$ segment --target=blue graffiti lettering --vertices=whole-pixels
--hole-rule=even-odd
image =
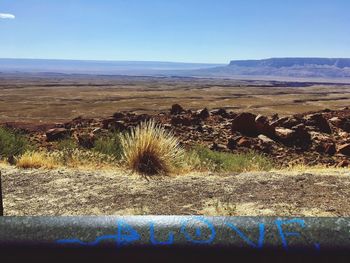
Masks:
[[[293,236],[300,236],[300,233],[294,232],[284,232],[282,227],[283,225],[292,224],[299,224],[303,229],[305,226],[305,221],[301,219],[297,219],[283,220],[277,219],[275,222],[275,223],[277,227],[282,241],[282,245],[285,250],[289,250],[288,245],[286,237]]]
[[[259,223],[259,238],[257,244],[256,244],[252,241],[241,231],[234,225],[230,223],[227,222],[226,225],[236,232],[247,244],[253,248],[261,249],[263,247],[265,234],[265,224],[263,223]]]
[[[90,242],[84,242],[79,239],[65,239],[57,240],[56,243],[63,244],[75,244],[83,246],[95,246],[99,245],[102,241],[108,240],[112,240],[116,242],[117,246],[121,246],[123,245],[132,243],[132,242],[140,240],[140,236],[136,230],[132,228],[132,227],[121,220],[117,220],[117,234],[115,235],[103,235],[99,237],[97,237],[94,241]]]
[[[212,243],[215,238],[216,234],[215,228],[214,228],[213,224],[206,219],[201,217],[194,217],[196,218],[189,219],[183,222],[180,232],[183,233],[187,241],[197,244],[208,244]],[[187,224],[188,226],[190,220],[194,220],[193,219],[205,224],[206,226],[210,231],[210,236],[206,239],[202,239],[203,237],[202,232],[200,226],[196,224],[196,229],[195,231],[196,239],[193,238],[187,230]]]
[[[155,237],[154,224],[152,221],[150,224],[150,240],[153,245],[172,245],[174,242],[174,233],[172,232],[170,232],[168,236],[168,240],[166,241],[157,241]]]
[[[132,243],[141,239],[141,238],[138,232],[128,224],[121,220],[118,220],[117,223],[118,226],[117,231],[117,245],[120,246]]]

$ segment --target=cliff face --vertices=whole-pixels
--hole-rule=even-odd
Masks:
[[[229,66],[246,67],[271,67],[275,68],[290,67],[307,67],[318,66],[342,68],[350,67],[350,58],[269,58],[271,59],[253,60],[235,60],[230,62]]]

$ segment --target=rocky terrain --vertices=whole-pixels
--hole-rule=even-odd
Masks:
[[[174,104],[169,111],[152,115],[146,114],[138,114],[131,112],[118,112],[107,118],[86,118],[78,117],[69,122],[41,124],[33,123],[5,122],[1,124],[9,128],[21,130],[27,134],[33,142],[42,147],[53,148],[55,141],[65,138],[74,138],[82,147],[91,148],[97,136],[112,131],[126,131],[141,122],[153,118],[167,129],[172,130],[180,140],[182,145],[187,148],[197,144],[205,145],[212,150],[237,153],[253,150],[270,156],[278,165],[287,166],[294,164],[319,165],[345,167],[349,166],[350,146],[350,109],[333,110],[327,109],[320,111],[293,115],[280,118],[277,114],[270,116],[257,115],[247,112],[238,113],[219,109],[210,111],[205,108],[196,111],[184,109],[180,104]]]

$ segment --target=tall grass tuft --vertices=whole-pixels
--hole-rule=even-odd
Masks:
[[[121,137],[121,142],[123,149],[123,159],[129,168],[133,171],[145,175],[153,175],[168,174],[177,172],[183,161],[184,151],[179,145],[179,141],[174,135],[155,123],[153,119],[148,121],[143,122],[135,128],[129,133],[123,134]]]
[[[12,156],[16,156],[21,154],[25,152],[28,148],[30,146],[28,140],[22,135],[18,133],[9,130],[5,128],[0,127],[0,159],[2,158],[6,158]]]

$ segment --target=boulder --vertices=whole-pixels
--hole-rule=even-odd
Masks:
[[[299,125],[292,127],[292,129],[287,128],[279,127],[276,128],[276,137],[279,141],[288,146],[301,146],[305,147],[309,145],[311,142],[311,137],[310,133],[306,130],[304,125],[303,124],[299,124]]]
[[[231,130],[234,131],[232,132],[237,131],[247,136],[254,137],[258,136],[259,134],[263,134],[271,138],[275,138],[275,127],[271,126],[267,117],[260,115],[257,116],[253,114],[249,113],[241,113],[234,118],[232,122]]]
[[[271,126],[267,117],[260,115],[259,115],[255,118],[256,128],[258,132],[259,133],[265,135],[271,138],[274,138],[275,136],[275,127]]]
[[[171,115],[175,115],[180,114],[185,112],[184,108],[181,105],[177,104],[173,104],[171,108],[170,113]]]
[[[256,124],[255,119],[257,116],[251,113],[247,113],[245,112],[239,114],[233,119],[231,129],[234,132],[239,132],[245,135],[250,136],[256,136],[259,134],[257,128]]]
[[[321,132],[330,134],[331,132],[332,134],[332,130],[328,122],[323,116],[324,115],[317,113],[319,114],[314,114],[306,116],[307,121],[306,124],[306,125],[315,127]]]
[[[70,137],[70,131],[68,129],[64,128],[54,128],[47,131],[46,134],[47,141],[55,141],[64,139]]]
[[[201,119],[203,120],[207,119],[210,115],[210,114],[207,108],[202,109],[200,112],[199,112],[197,116]]]
[[[349,143],[345,143],[347,144],[344,144],[338,147],[338,153],[348,156],[350,156],[350,145]]]

